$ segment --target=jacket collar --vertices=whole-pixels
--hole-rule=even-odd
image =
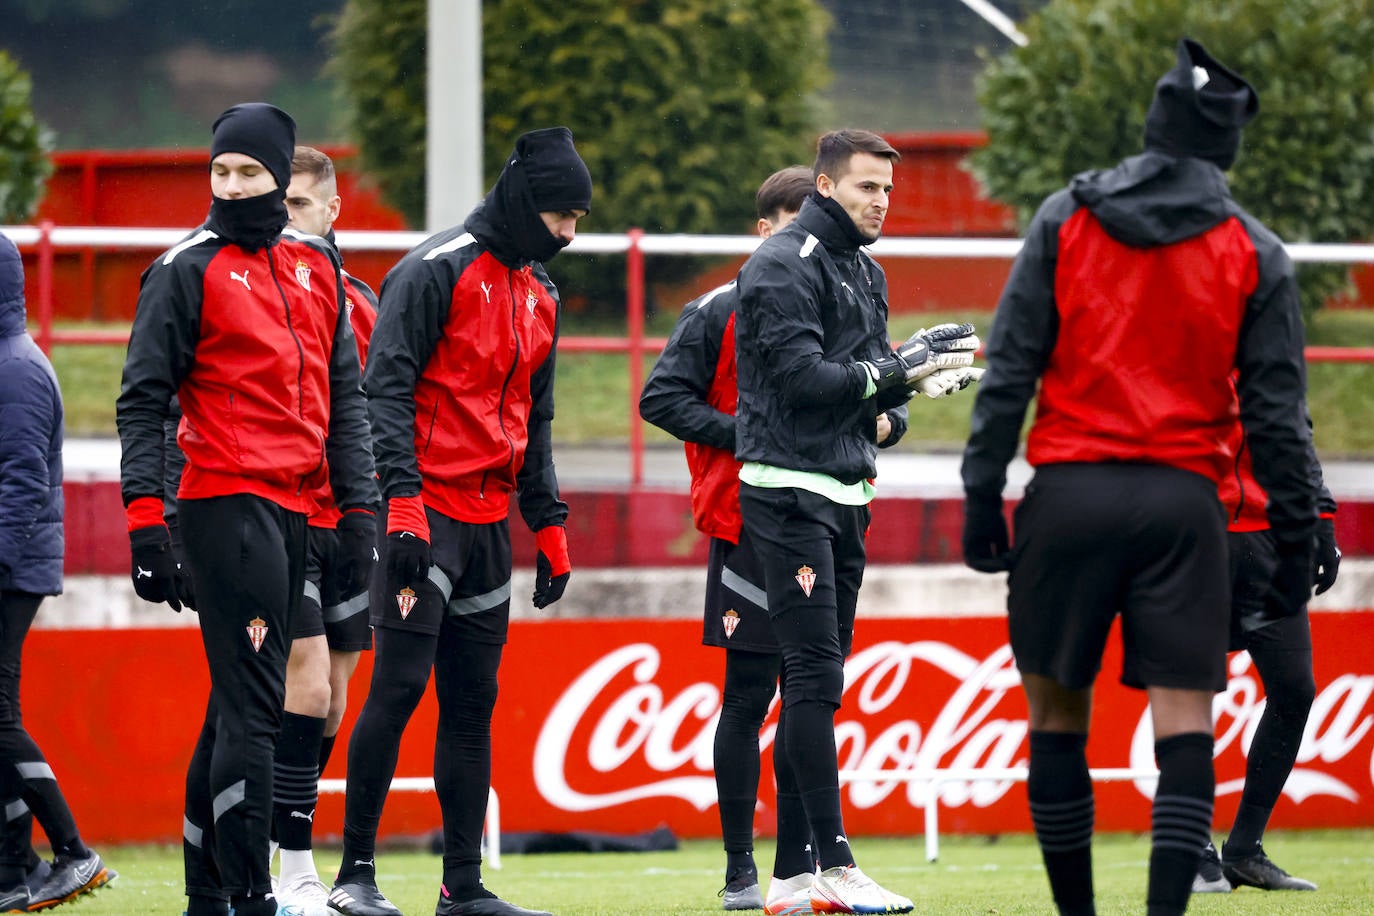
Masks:
[[[833,254],[854,255],[862,245],[869,243],[859,233],[849,216],[833,198],[826,198],[813,191],[804,201],[795,223],[815,237]]]

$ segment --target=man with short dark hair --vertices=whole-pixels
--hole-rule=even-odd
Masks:
[[[1235,460],[1227,442],[1237,402],[1260,482],[1270,494],[1267,514],[1277,549],[1264,615],[1283,618],[1299,613],[1311,592],[1315,494],[1309,475],[1310,434],[1304,416],[1303,332],[1293,268],[1278,238],[1232,200],[1224,177],[1239,149],[1241,129],[1259,110],[1253,87],[1186,38],[1178,45],[1176,63],[1158,82],[1145,126],[1145,151],[1111,169],[1084,173],[1044,202],[1032,222],[999,303],[961,470],[966,493],[963,550],[967,565],[984,572],[1009,570],[1009,637],[1029,704],[1029,805],[1055,903],[1064,914],[1095,913],[1092,879],[1093,789],[1085,756],[1093,687],[1109,630],[1120,613],[1124,652],[1122,682],[1148,691],[1159,776],[1154,798],[1147,903],[1149,916],[1183,914],[1202,849],[1209,837],[1214,787],[1211,695],[1225,688],[1229,585],[1225,519],[1216,488]],[[1035,473],[1016,512],[1016,544],[1010,549],[1001,493],[1031,398],[1038,406],[1025,451]]]
[[[820,869],[812,883],[804,871],[795,892],[816,912],[908,912],[912,901],[884,890],[858,868],[844,832],[833,721],[843,693],[844,660],[851,649],[857,597],[865,563],[865,537],[879,445],[879,418],[904,405],[921,382],[942,368],[969,366],[977,343],[970,326],[949,326],[915,334],[894,352],[888,339],[886,278],[881,268],[862,248],[878,239],[886,216],[898,153],[880,135],[845,129],[821,136],[813,172],[814,185],[794,222],[764,241],[739,272],[736,323],[738,390],[735,455],[742,462],[739,493],[743,535],[754,546],[763,575],[767,608],[782,655],[782,704],[774,750],[792,770]]]
[[[692,480],[692,509],[697,528],[710,537],[702,643],[726,649],[721,711],[714,738],[714,771],[724,847],[727,854],[726,883],[721,893],[725,910],[758,909],[798,890],[790,882],[809,887],[814,868],[810,832],[785,753],[774,753],[777,783],[777,837],[775,863],[767,901],[761,892],[753,852],[754,816],[759,787],[759,732],[777,688],[780,657],[767,612],[764,578],[756,553],[742,532],[739,511],[739,463],[735,458],[737,397],[734,331],[738,284],[733,281],[687,303],[639,398],[642,417],[683,440]],[[810,167],[797,165],[775,172],[762,183],[756,195],[757,231],[764,240],[791,223],[815,184]],[[904,407],[881,415],[878,422],[905,425]],[[900,437],[882,431],[885,446]]]
[[[316,509],[314,493],[327,483],[342,514],[338,527],[350,550],[344,572],[351,585],[366,581],[371,571],[377,497],[356,346],[347,316],[337,255],[323,240],[287,231],[286,193],[294,144],[294,123],[288,114],[262,102],[228,108],[213,124],[210,167],[211,209],[206,224],[154,261],[143,277],[116,409],[122,448],[121,485],[131,543],[133,584],[140,597],[182,609],[163,493],[167,450],[163,429],[175,396],[183,413],[176,440],[186,461],[177,490],[177,515],[211,679],[205,722],[188,770],[184,837],[189,916],[258,916],[280,912],[270,884],[269,845],[275,745],[282,721],[289,640],[304,588],[306,518]]]
[[[376,886],[375,836],[405,727],[433,673],[440,712],[433,772],[445,831],[442,878],[437,916],[528,916],[533,912],[498,899],[482,885],[480,843],[491,781],[491,721],[510,613],[511,563],[509,518],[513,496],[537,543],[534,607],[541,608],[561,598],[571,572],[565,529],[567,506],[560,498],[552,457],[553,383],[561,300],[543,265],[574,239],[577,222],[591,209],[591,179],[566,127],[530,131],[518,138],[497,182],[464,223],[433,235],[403,257],[382,282],[380,317],[372,339],[365,381],[382,492],[387,501],[382,564],[369,600],[377,650],[370,691],[350,740],[343,862],[329,901],[346,916],[400,916]]]
[[[283,905],[297,907],[303,916],[328,916],[328,887],[319,878],[312,852],[313,820],[318,799],[318,779],[329,758],[346,708],[348,684],[363,650],[370,650],[372,641],[368,612],[368,581],[351,581],[345,573],[352,551],[338,527],[341,516],[327,483],[315,493],[316,508],[307,519],[307,544],[304,597],[293,630],[286,675],[284,719],[274,758],[274,838],[280,846],[280,873],[276,894]],[[341,209],[333,160],[315,147],[296,146],[285,201],[291,230],[323,238],[337,252],[333,228]],[[354,333],[360,362],[363,366],[377,311],[377,298],[368,286],[343,270],[344,308]]]

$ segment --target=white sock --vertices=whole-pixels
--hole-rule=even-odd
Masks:
[[[313,858],[313,850],[291,850],[280,848],[281,866],[280,876],[282,882],[304,875],[317,878],[318,874]]]

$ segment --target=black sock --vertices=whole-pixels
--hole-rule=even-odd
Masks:
[[[189,895],[185,916],[229,916],[229,903],[227,899],[194,895]]]
[[[795,793],[784,793],[780,789],[777,793],[777,838],[773,874],[780,878],[790,878],[800,874],[815,872],[816,863],[810,831],[800,796]]]
[[[1030,759],[1027,790],[1031,816],[1054,900],[1061,914],[1090,914],[1095,911],[1091,845],[1095,813],[1093,792],[1085,753],[1087,734],[1032,731],[1030,735]]]
[[[1148,916],[1174,916],[1185,911],[1202,851],[1210,838],[1215,780],[1212,760],[1213,736],[1209,733],[1184,733],[1156,741],[1155,754],[1160,774],[1152,809],[1152,837],[1148,887]]]
[[[786,750],[815,844],[815,851],[821,869],[856,864],[844,832],[837,772],[837,760],[834,733],[834,706],[820,701],[802,700],[790,704],[786,710],[788,722],[785,736]]]
[[[758,876],[756,864],[754,860],[752,851],[727,852],[727,864],[726,869],[727,881],[743,878],[749,878],[753,881],[745,883],[757,883]]]
[[[1230,859],[1246,858],[1258,854],[1261,848],[1261,841],[1273,808],[1265,804],[1254,804],[1241,800],[1233,827],[1222,847],[1224,857]]]
[[[242,897],[235,896],[231,899],[234,916],[277,916],[278,905],[274,895],[270,894],[260,896]]]
[[[322,775],[332,754],[337,738],[337,734],[333,735],[327,735],[322,738],[320,748],[318,766],[319,771]]]
[[[312,848],[313,819],[318,799],[318,758],[326,719],[285,712],[273,762],[273,821],[277,841],[282,848],[290,850],[307,850]]]
[[[443,888],[448,897],[461,903],[475,899],[495,896],[482,885],[480,870],[480,865],[446,866],[443,871]]]

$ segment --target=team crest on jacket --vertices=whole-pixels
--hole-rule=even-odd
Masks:
[[[402,619],[405,620],[413,609],[418,599],[416,593],[407,586],[402,588],[396,596],[396,602]]]
[[[351,297],[345,297],[345,304],[346,314],[351,320],[351,315],[354,308],[354,302]]]
[[[255,651],[259,652],[261,647],[267,635],[269,629],[265,620],[260,617],[256,617],[251,620],[246,628],[247,633]]]
[[[539,300],[537,295],[532,291],[527,291],[526,305],[531,315],[535,313]]]
[[[722,622],[725,634],[727,639],[731,637],[739,624],[740,620],[739,614],[735,610],[731,609],[726,611],[722,618]]]
[[[816,578],[813,568],[807,565],[803,565],[798,569],[797,573],[794,577],[803,591],[806,597],[810,597]]]
[[[298,259],[295,266],[295,276],[299,284],[308,292],[311,290],[310,281],[311,269],[303,259]]]

